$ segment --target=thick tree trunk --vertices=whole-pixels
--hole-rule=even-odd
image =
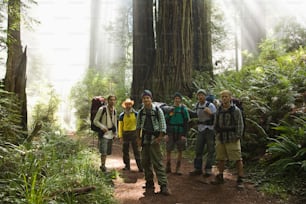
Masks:
[[[199,71],[203,71],[209,74],[212,80],[213,78],[213,69],[212,56],[211,33],[211,0],[193,0],[194,4],[193,5],[193,12],[194,34],[194,69]]]
[[[21,3],[20,0],[8,0],[8,34],[7,38],[8,54],[6,68],[6,73],[4,82],[5,84],[5,90],[16,93],[18,97],[19,101],[21,105],[20,113],[22,117],[22,121],[20,121],[21,125],[26,132],[27,128],[27,112],[26,87],[26,59],[27,61],[26,48],[23,54],[22,49],[20,35],[20,7]]]
[[[8,53],[7,56],[6,69],[5,82],[4,80],[5,86],[5,90],[12,92],[16,91],[15,90],[16,76],[16,70],[20,63],[21,58],[22,54],[22,49],[20,35],[20,0],[9,0],[8,3],[8,23],[7,44]]]
[[[159,2],[157,29],[156,69],[153,74],[153,91],[156,99],[161,101],[172,96],[175,91],[179,91],[184,94],[190,95],[191,80],[192,72],[192,30],[192,0],[177,1],[169,0],[164,0]]]
[[[141,103],[140,98],[141,93],[145,89],[151,89],[151,84],[150,77],[148,77],[152,75],[152,70],[154,66],[155,50],[154,42],[153,23],[153,4],[152,0],[133,0],[133,78],[132,85],[131,96],[135,101],[136,106]]]

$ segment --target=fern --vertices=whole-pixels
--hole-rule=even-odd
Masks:
[[[306,156],[306,147],[305,143],[306,139],[305,132],[305,119],[296,117],[293,117],[293,124],[283,121],[282,122],[283,125],[275,127],[274,130],[280,131],[280,135],[275,138],[269,138],[270,142],[268,145],[268,151],[271,155],[271,159],[268,161],[272,164],[269,170],[284,173],[288,171],[295,173],[297,173],[305,171]]]

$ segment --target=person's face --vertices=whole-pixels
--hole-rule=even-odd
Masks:
[[[115,105],[116,101],[116,97],[115,96],[111,96],[113,97],[110,97],[108,101],[108,105],[112,107]]]
[[[146,96],[146,95],[142,97],[142,101],[145,107],[150,107],[152,104],[152,98],[150,96]]]
[[[222,93],[221,96],[222,103],[225,105],[229,105],[231,100],[231,97],[229,93]]]
[[[205,100],[206,96],[202,93],[199,93],[197,96],[199,102],[201,103],[205,102]]]
[[[130,103],[125,103],[125,107],[128,111],[129,110],[132,108],[132,104]]]
[[[179,106],[181,102],[181,98],[177,96],[174,98],[174,106]]]

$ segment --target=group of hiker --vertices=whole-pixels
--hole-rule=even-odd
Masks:
[[[213,102],[215,101],[208,100],[207,93],[203,88],[197,91],[197,102],[194,109],[190,110],[186,106],[182,104],[182,95],[177,91],[173,96],[173,105],[165,111],[160,107],[153,103],[153,97],[150,90],[144,90],[141,96],[142,102],[142,106],[137,112],[133,107],[134,101],[129,98],[122,102],[123,112],[118,117],[115,108],[116,100],[116,96],[112,95],[108,96],[106,105],[100,107],[93,120],[94,125],[101,129],[98,132],[98,145],[101,156],[101,164],[100,168],[102,172],[106,172],[106,157],[112,153],[112,143],[117,134],[122,144],[123,161],[125,165],[123,170],[131,170],[129,150],[129,146],[131,145],[139,172],[144,172],[145,182],[145,193],[155,193],[154,180],[155,173],[160,189],[159,193],[165,195],[170,195],[167,173],[173,173],[176,175],[182,175],[181,168],[182,152],[187,148],[187,135],[189,128],[189,123],[191,118],[197,118],[197,125],[198,133],[196,139],[194,165],[194,170],[189,173],[190,176],[202,175],[206,177],[212,176],[212,167],[216,159],[218,172],[212,184],[224,184],[223,172],[225,167],[225,161],[229,160],[236,161],[236,165],[238,174],[237,179],[237,188],[243,188],[243,166],[240,141],[244,126],[241,110],[232,103],[232,93],[228,90],[223,90],[220,94],[220,106]],[[161,147],[161,141],[166,141],[166,165],[163,164],[163,159]],[[171,154],[176,147],[177,153],[177,157],[174,170],[172,168],[171,159]],[[205,147],[207,148],[207,159],[203,168],[203,158]]]

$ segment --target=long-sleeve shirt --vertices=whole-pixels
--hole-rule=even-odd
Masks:
[[[244,125],[242,115],[240,109],[236,106],[232,105],[229,109],[223,109],[222,106],[218,109],[214,126],[217,134],[217,138],[221,143],[225,143],[234,142],[241,138],[243,134]]]
[[[107,104],[107,106],[104,106],[100,107],[94,119],[94,124],[102,130],[102,129],[106,129],[108,130],[104,133],[103,137],[107,139],[112,139],[116,136],[116,132],[114,132],[111,130],[114,126],[117,131],[117,115],[115,109],[111,112],[110,111]]]
[[[152,132],[160,132],[164,134],[166,133],[166,123],[165,118],[163,112],[160,108],[157,108],[153,103],[151,107],[151,109],[145,109],[144,107],[139,110],[137,117],[137,123],[136,128],[142,132],[147,132],[145,131]],[[146,122],[147,118],[147,117],[151,117],[147,119],[151,121],[152,121],[151,127],[150,128]],[[153,140],[155,136],[153,134],[151,140]]]

